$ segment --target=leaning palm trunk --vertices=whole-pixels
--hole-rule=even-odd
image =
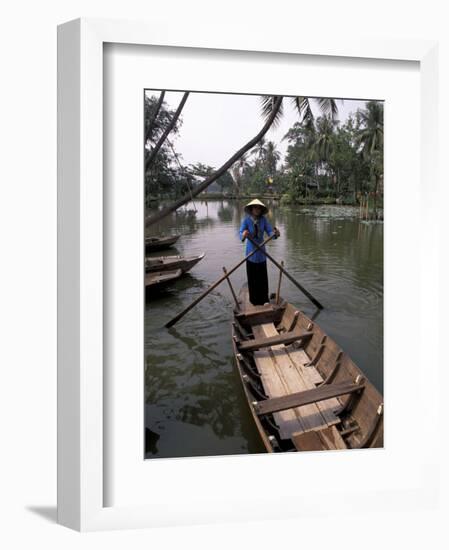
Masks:
[[[166,139],[174,127],[180,115],[189,94],[189,92],[185,92],[183,97],[170,123],[155,146],[151,151],[146,161],[145,166],[145,170],[147,172],[158,152],[164,143]]]
[[[146,226],[150,226],[157,222],[190,201],[220,177],[238,160],[249,150],[260,141],[270,128],[282,104],[283,97],[279,95],[276,99],[271,113],[265,124],[259,133],[248,142],[229,159],[215,172],[204,181],[190,193],[187,194],[171,205],[154,214],[146,219]]]
[[[145,135],[145,143],[147,142],[150,137],[152,128],[161,108],[165,94],[165,91],[162,91],[159,98],[156,108],[150,121],[149,121]]]

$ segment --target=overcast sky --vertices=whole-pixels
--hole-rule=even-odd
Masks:
[[[191,92],[188,98],[181,115],[183,122],[178,136],[171,140],[174,145],[176,152],[182,155],[181,161],[183,165],[193,164],[199,162],[218,168],[233,154],[260,131],[263,125],[260,100],[259,96]],[[270,129],[265,137],[275,143],[279,151],[284,155],[288,145],[286,141],[281,140],[291,126],[298,120],[298,114],[294,109],[290,98],[284,98],[284,115],[281,124],[275,129]],[[366,101],[347,100],[343,101],[337,100],[339,111],[338,119],[342,121],[346,120],[349,114],[364,106]],[[176,109],[184,92],[166,92],[164,100],[170,109]],[[146,95],[159,97],[160,92],[148,90]],[[313,105],[314,114],[319,115],[317,108]]]

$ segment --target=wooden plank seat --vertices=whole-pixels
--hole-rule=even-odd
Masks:
[[[361,391],[364,387],[364,383],[341,383],[337,384],[326,385],[316,388],[278,397],[274,397],[263,401],[253,403],[254,409],[258,415],[268,414],[311,404],[320,401],[324,401],[328,399]]]
[[[235,317],[241,324],[250,326],[265,323],[272,323],[276,324],[280,322],[285,310],[285,306],[268,305],[264,306],[252,306],[252,309],[246,309],[236,314]]]
[[[298,451],[316,451],[331,450],[346,449],[347,447],[342,437],[336,428],[334,426],[292,435],[292,441]]]
[[[317,382],[322,382],[322,378],[314,367],[303,367],[310,362],[310,358],[303,349],[281,344],[253,352],[253,356],[262,381],[265,393],[271,398],[315,388]],[[340,419],[332,411],[340,406],[337,398],[327,400],[279,412],[273,414],[273,419],[278,426],[280,436],[285,439],[290,438],[293,433],[304,432],[322,427],[329,427],[339,423]],[[252,327],[252,331],[255,339],[279,335],[273,323],[268,323]]]
[[[251,351],[274,346],[291,344],[298,341],[303,341],[313,336],[313,332],[305,332],[301,333],[293,332],[288,332],[281,335],[278,334],[274,336],[259,338],[255,338],[254,340],[244,341],[238,341],[237,344],[239,351]]]
[[[249,319],[233,325],[234,351],[245,388],[249,381],[256,385],[257,392],[250,390],[247,395],[257,426],[264,440],[267,450],[272,452],[273,446],[265,442],[269,434],[273,434],[283,450],[295,450],[300,451],[357,448],[367,446],[382,446],[382,406],[373,420],[372,400],[381,403],[381,397],[350,360],[342,362],[342,353],[331,339],[323,333],[322,329],[293,306],[288,303],[280,322],[272,314],[275,304],[254,307],[249,301],[247,289],[243,288],[239,295],[239,302],[234,319]],[[290,333],[297,332],[301,337],[301,331],[313,332],[312,341],[304,338],[289,343]],[[354,405],[354,400],[358,401],[352,412],[354,419],[349,421],[341,413],[343,409]],[[348,380],[345,384],[332,384],[339,377]],[[365,417],[368,412],[371,418],[368,425]],[[251,405],[256,402],[261,414]],[[343,369],[347,376],[338,376]],[[261,341],[265,347],[258,347]],[[286,341],[279,337],[287,337]]]
[[[315,388],[323,380],[315,367],[303,367],[312,360],[301,347],[295,347],[291,344],[279,344],[259,349],[252,352],[253,357],[263,385],[265,393],[271,398]],[[273,420],[279,428],[279,434],[282,439],[292,438],[292,434],[302,433],[321,428],[330,428],[337,433],[336,425],[341,421],[333,412],[340,404],[336,398],[274,413]],[[263,315],[275,307],[280,307],[282,312],[284,308],[283,302],[278,306],[274,304],[262,306],[254,306],[249,302],[248,291],[244,287],[239,296],[241,306],[239,319],[251,319],[245,324],[252,336],[256,340],[280,335],[274,323],[271,319],[264,323]],[[296,323],[289,323],[281,336],[293,331]]]

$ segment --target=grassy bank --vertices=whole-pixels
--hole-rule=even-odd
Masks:
[[[255,198],[264,201],[278,201],[282,205],[334,205],[357,206],[360,204],[355,200],[353,196],[341,197],[322,196],[322,197],[311,196],[309,197],[301,196],[293,198],[286,194],[243,194],[239,195],[226,193],[203,193],[193,199],[197,201],[206,200],[237,200],[242,201],[247,200],[249,201]],[[382,208],[382,203],[381,201],[377,207]]]

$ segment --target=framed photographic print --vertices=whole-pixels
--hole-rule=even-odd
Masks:
[[[374,101],[145,90],[145,323],[145,458],[369,448],[383,446],[383,329],[382,322],[383,252],[382,194],[383,161],[383,101]],[[365,375],[322,328],[325,323],[365,365]],[[277,240],[267,256],[254,243],[261,245],[266,237]],[[222,163],[223,152],[235,148],[228,161]],[[378,389],[368,380],[366,371],[372,373]],[[326,308],[308,289],[315,288]],[[174,310],[183,309],[173,320]],[[241,240],[247,241],[243,254]],[[307,399],[303,406],[292,406]]]
[[[437,482],[422,473],[438,460],[433,443],[411,447],[417,430],[435,430],[436,404],[431,404],[412,422],[405,421],[423,395],[434,395],[439,353],[424,346],[435,301],[424,299],[424,292],[438,292],[433,280],[436,259],[426,244],[436,230],[432,186],[436,184],[434,159],[437,121],[434,80],[438,70],[435,44],[421,41],[319,41],[307,38],[266,41],[256,37],[206,35],[197,43],[181,33],[159,31],[145,24],[87,19],[61,25],[58,35],[59,167],[58,324],[58,517],[61,524],[85,530],[275,518],[327,514],[326,500],[338,499],[348,510],[413,509],[436,499]]]

